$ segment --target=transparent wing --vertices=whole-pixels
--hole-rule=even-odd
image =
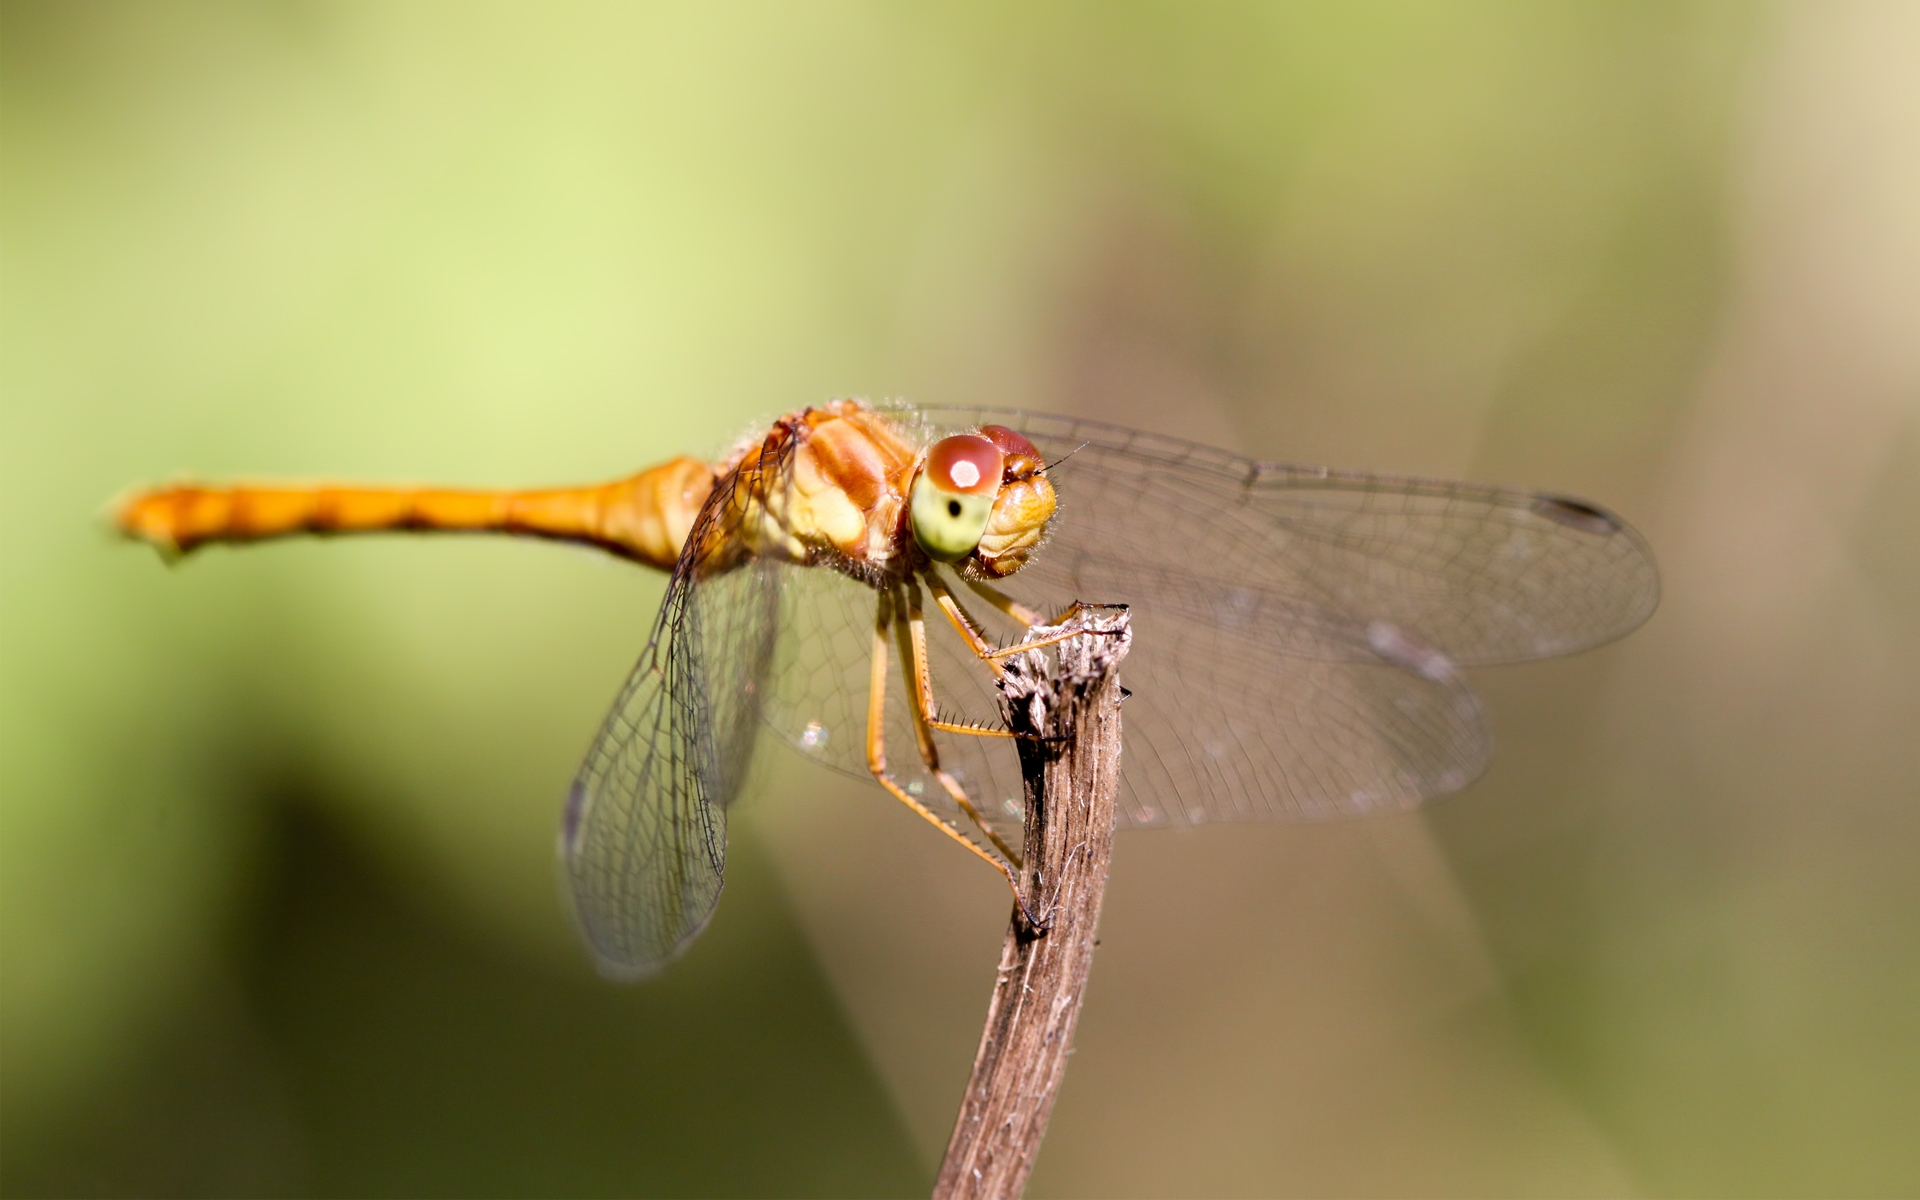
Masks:
[[[867,756],[867,718],[877,594],[869,585],[824,567],[783,567],[781,631],[764,712],[769,725],[804,757],[871,782]],[[897,629],[889,636],[886,711],[882,740],[888,771],[910,794],[969,835],[978,833],[919,756],[907,687],[907,652]],[[962,783],[1002,837],[1020,843],[1020,777],[1010,742],[935,733],[942,766]],[[994,726],[999,721],[990,675],[929,604],[927,618],[929,657],[943,716],[957,714]]]
[[[1260,463],[1209,448],[1092,422],[993,410],[897,409],[893,418],[926,439],[989,422],[1020,428],[1049,457],[1061,507],[1050,542],[1002,590],[1045,610],[1073,599],[1130,604],[1136,640],[1121,675],[1128,689],[1122,825],[1163,825],[1225,820],[1305,819],[1404,807],[1463,787],[1483,770],[1491,752],[1478,705],[1458,668],[1572,653],[1617,638],[1644,620],[1658,599],[1657,573],[1643,540],[1618,518],[1577,500],[1475,485],[1333,472]]]
[[[1128,690],[1120,804],[1123,827],[1199,824],[1211,821],[1304,820],[1403,808],[1465,786],[1484,768],[1491,751],[1477,700],[1456,673],[1439,661],[1419,662],[1403,646],[1383,646],[1405,662],[1377,655],[1368,663],[1289,658],[1279,642],[1252,642],[1212,624],[1167,619],[1150,604],[1134,608],[1135,643],[1121,673]],[[870,589],[825,571],[798,571],[787,592],[794,613],[784,626],[766,717],[781,737],[805,756],[860,778],[868,778],[864,741],[875,596]],[[1004,839],[1019,842],[1021,781],[1011,741],[936,732],[940,758]],[[929,659],[941,716],[991,727],[1000,725],[990,674],[935,610],[928,608]],[[889,669],[885,744],[890,771],[919,799],[966,831],[971,826],[917,757],[898,652]],[[1015,641],[1019,630],[957,582],[954,589],[999,641]],[[1022,572],[1017,598],[1036,606],[1063,605],[1072,595]]]
[[[908,427],[919,424],[929,436],[995,422],[1021,430],[1057,465],[1050,472],[1062,500],[1053,538],[1041,557],[1049,574],[1077,586],[1123,585],[1171,614],[1280,638],[1291,655],[1355,662],[1373,659],[1373,623],[1384,622],[1465,667],[1505,664],[1575,653],[1616,639],[1643,623],[1658,603],[1658,574],[1645,540],[1615,515],[1583,501],[1555,495],[1472,484],[1263,463],[1197,444],[1096,422],[988,409],[902,409],[892,414]]]
[[[687,945],[709,920],[721,890],[725,863],[726,809],[747,774],[777,630],[780,577],[772,564],[738,554],[732,524],[740,519],[740,490],[777,487],[784,471],[724,479],[708,499],[675,569],[648,644],[599,732],[572,786],[562,825],[560,847],[577,919],[605,975],[634,979],[656,971]]]

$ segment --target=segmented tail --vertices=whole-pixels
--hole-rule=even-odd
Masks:
[[[670,569],[715,479],[711,466],[684,456],[617,482],[578,488],[492,491],[331,485],[178,485],[139,492],[118,506],[114,520],[121,531],[176,557],[211,542],[247,542],[300,534],[338,534],[398,531],[502,533],[587,544],[660,569]]]

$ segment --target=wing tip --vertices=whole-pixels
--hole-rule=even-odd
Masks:
[[[1566,527],[1599,537],[1608,537],[1629,530],[1629,526],[1619,517],[1606,508],[1573,496],[1543,492],[1534,494],[1529,507],[1537,515]]]
[[[710,923],[718,906],[719,888],[698,920],[681,930],[673,944],[662,950],[655,945],[633,946],[620,934],[631,931],[597,929],[584,914],[577,899],[572,908],[576,930],[592,956],[596,972],[603,978],[616,984],[638,984],[657,976],[679,959],[684,956]]]

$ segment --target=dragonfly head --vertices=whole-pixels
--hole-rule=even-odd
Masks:
[[[986,426],[977,434],[961,434],[942,439],[927,451],[911,490],[909,514],[912,531],[919,546],[936,561],[960,563],[967,574],[984,578],[1002,578],[1018,570],[1041,540],[1057,503],[1044,471],[1044,461],[1028,439],[1004,426]]]
[[[1058,505],[1054,490],[1045,473],[1045,462],[1037,448],[1021,434],[1004,426],[990,425],[983,428],[981,434],[996,445],[1003,453],[1002,482],[970,567],[986,578],[1003,578],[1018,571],[1042,542]]]

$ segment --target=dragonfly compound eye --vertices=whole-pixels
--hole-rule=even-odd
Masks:
[[[975,435],[956,435],[942,439],[929,449],[922,470],[913,486],[910,502],[910,522],[915,539],[928,555],[938,561],[956,561],[973,552],[980,542],[1002,482],[1003,453],[991,440]]]

